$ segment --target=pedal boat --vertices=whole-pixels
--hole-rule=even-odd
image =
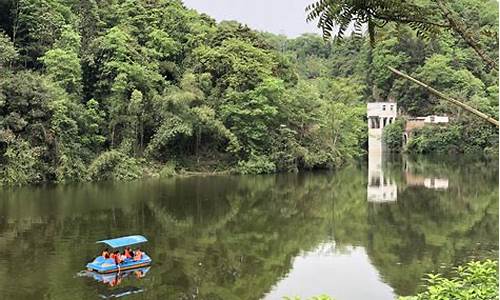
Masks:
[[[88,271],[95,272],[102,274],[112,273],[135,269],[139,268],[143,268],[148,266],[152,264],[152,259],[144,252],[142,252],[142,259],[136,260],[128,258],[120,264],[116,264],[114,260],[110,258],[106,260],[103,256],[99,256],[91,262],[86,265]],[[132,236],[128,236],[112,239],[99,241],[95,243],[100,243],[105,244],[114,249],[119,249],[124,247],[144,243],[148,241],[144,236],[136,235]]]

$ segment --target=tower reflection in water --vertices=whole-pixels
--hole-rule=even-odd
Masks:
[[[397,181],[394,174],[390,172],[386,162],[391,161],[388,153],[384,153],[381,142],[379,147],[373,147],[369,149],[368,160],[368,171],[367,200],[370,202],[380,203],[397,201],[398,193],[409,187],[422,187],[435,190],[447,190],[449,185],[449,179],[443,176],[436,177],[436,176],[418,174],[413,171],[411,160],[403,156],[403,163],[401,167],[404,175],[401,182]]]
[[[409,186],[422,186],[429,189],[444,190],[448,189],[448,178],[426,177],[412,173],[410,163],[404,158],[403,170],[405,175],[404,182],[398,187],[397,181],[390,174],[390,172],[386,172],[384,157],[388,154],[383,143],[383,132],[385,127],[393,123],[397,116],[397,104],[392,101],[387,102],[371,102],[367,104],[368,130],[368,175],[367,200],[370,202],[380,203],[397,201],[399,191],[403,190]]]

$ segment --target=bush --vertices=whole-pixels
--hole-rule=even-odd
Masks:
[[[440,126],[430,125],[414,131],[412,136],[409,140],[406,149],[412,153],[438,153],[461,152],[459,147],[463,146],[461,142],[460,130],[458,126]]]
[[[267,174],[275,172],[276,168],[275,163],[270,160],[267,156],[259,155],[251,155],[250,159],[246,161],[242,161],[238,162],[237,172],[244,175],[249,174]]]
[[[461,121],[456,121],[446,126],[432,125],[428,125],[422,128],[415,130],[407,145],[406,150],[412,153],[421,153],[425,154],[430,153],[477,153],[482,152],[487,155],[495,151],[498,147],[498,131],[492,126],[484,122],[480,122],[473,120],[469,120],[469,122]]]
[[[8,145],[4,154],[0,156],[0,185],[4,184],[7,185],[20,185],[39,182],[39,181],[43,180],[38,168],[40,152],[40,148],[33,148],[28,142],[21,139],[15,139]]]
[[[402,119],[397,119],[395,122],[384,127],[383,134],[383,141],[388,150],[398,152],[402,151],[403,143],[403,137],[405,125],[405,121]]]
[[[85,167],[84,163],[80,157],[76,153],[72,154],[68,153],[60,156],[58,162],[58,164],[55,170],[56,182],[75,182],[81,180],[85,178]]]
[[[135,159],[128,156],[121,152],[115,150],[111,150],[103,153],[94,160],[90,166],[89,171],[89,176],[91,180],[133,180],[142,177],[143,170],[142,169],[139,162]]]
[[[429,274],[425,280],[427,282],[425,291],[415,296],[407,297],[400,297],[399,300],[422,300],[445,299],[463,299],[486,300],[498,299],[499,292],[498,291],[499,280],[498,271],[498,262],[487,260],[482,262],[472,261],[463,266],[458,267],[455,269],[457,276],[450,279],[444,278],[439,274]]]
[[[161,169],[159,174],[161,178],[165,178],[172,177],[176,175],[176,171],[175,170],[176,166],[175,163],[171,162],[167,162]]]

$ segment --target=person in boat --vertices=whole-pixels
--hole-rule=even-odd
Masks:
[[[106,248],[102,251],[101,256],[104,257],[105,259],[109,258],[110,253],[109,252],[108,248]]]
[[[139,247],[134,251],[134,256],[133,258],[135,261],[143,259],[142,258],[142,253]]]
[[[130,247],[126,247],[124,251],[124,254],[125,258],[132,259],[134,256],[134,254]]]
[[[124,254],[119,253],[121,254],[119,254],[121,262],[124,262],[127,258],[127,257],[124,252]]]
[[[118,250],[117,250],[112,253],[114,254],[111,254],[110,258],[114,259],[115,263],[116,264],[120,264],[122,261],[121,256]]]

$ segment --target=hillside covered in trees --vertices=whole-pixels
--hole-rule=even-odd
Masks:
[[[390,64],[493,116],[498,116],[498,72],[484,64],[464,41],[451,32],[423,38],[408,26],[391,25],[379,30],[374,45],[365,35],[348,37],[339,43],[326,42],[319,36],[307,34],[294,39],[255,31],[234,21],[217,23],[211,17],[186,8],[177,0],[8,0],[0,2],[0,184],[19,184],[51,181],[64,182],[87,180],[131,179],[158,174],[167,176],[179,170],[202,171],[230,171],[243,174],[264,173],[320,168],[334,168],[365,153],[366,141],[365,107],[367,101],[394,99],[405,113],[414,115],[446,113],[453,117],[449,128],[429,128],[418,135],[409,150],[416,152],[467,152],[498,148],[498,131],[489,125],[448,105],[407,82],[394,77],[385,67]],[[464,5],[463,16],[473,28],[484,31],[486,49],[492,57],[498,57],[498,2],[483,0],[459,0]]]

